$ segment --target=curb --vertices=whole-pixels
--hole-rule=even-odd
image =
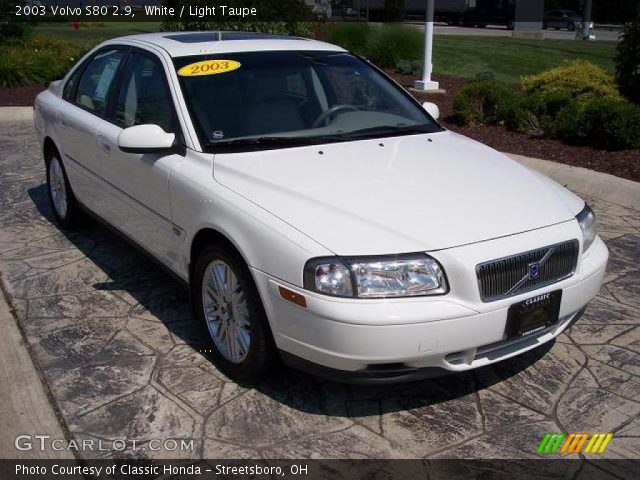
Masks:
[[[546,160],[527,157],[515,154],[506,154],[511,158],[551,178],[562,185],[574,191],[636,210],[640,210],[640,183],[580,167],[571,166]],[[32,121],[33,117],[33,107],[0,107],[0,122],[9,122]]]
[[[5,106],[0,108],[0,122],[13,122],[28,121],[32,121],[33,117],[33,107],[29,106]]]
[[[514,154],[506,154],[511,158],[545,175],[571,190],[640,211],[640,183],[580,167],[571,166],[546,160],[531,158]]]

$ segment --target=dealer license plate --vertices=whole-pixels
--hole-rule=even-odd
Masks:
[[[507,338],[513,338],[522,337],[534,334],[543,330],[558,322],[562,291],[560,290],[555,291],[535,296],[510,306],[508,311],[506,331]]]

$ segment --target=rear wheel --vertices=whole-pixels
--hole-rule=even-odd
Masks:
[[[567,30],[570,31],[574,31],[576,30],[576,26],[575,22],[569,22],[567,25]]]
[[[265,312],[253,279],[246,265],[240,256],[235,253],[217,245],[211,245],[201,251],[194,269],[192,291],[195,313],[210,344],[210,356],[221,371],[231,378],[242,383],[254,383],[264,376],[270,366],[274,364],[276,356],[275,349]]]
[[[63,228],[67,228],[71,226],[77,221],[80,214],[76,199],[71,189],[66,172],[57,152],[53,152],[48,158],[46,162],[47,172],[48,195],[55,219]]]

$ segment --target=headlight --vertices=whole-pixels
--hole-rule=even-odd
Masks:
[[[596,216],[592,209],[586,204],[584,208],[576,217],[582,231],[583,237],[583,253],[587,251],[594,241],[596,236]]]
[[[307,262],[304,272],[304,285],[306,289],[333,296],[367,298],[393,298],[444,294],[449,290],[444,272],[439,263],[434,259],[424,254],[403,255],[378,257],[334,257],[313,259]]]

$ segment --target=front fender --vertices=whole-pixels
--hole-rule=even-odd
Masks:
[[[188,279],[191,245],[197,233],[204,229],[212,229],[225,236],[237,249],[251,268],[256,269],[295,285],[303,286],[303,266],[310,257],[332,255],[330,251],[266,210],[215,181],[212,174],[214,156],[188,150],[186,156],[172,171],[170,182],[173,222],[186,232],[182,253],[182,274]]]

